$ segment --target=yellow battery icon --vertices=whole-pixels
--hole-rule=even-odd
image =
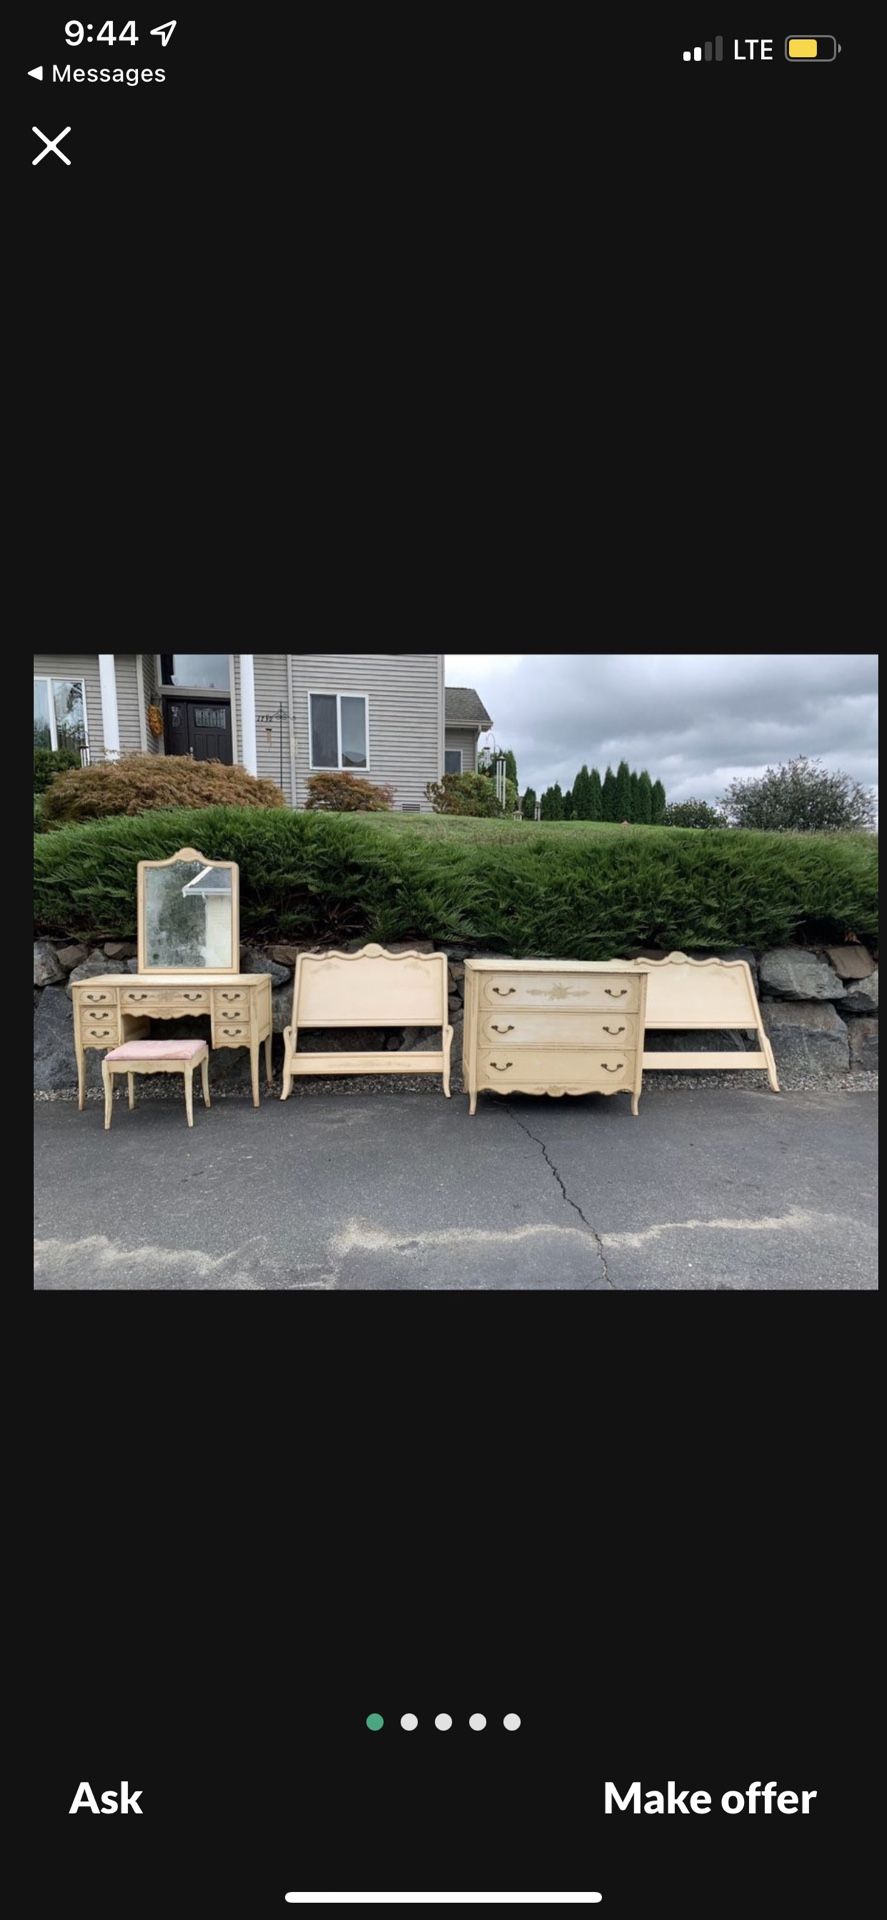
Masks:
[[[833,61],[840,49],[835,37],[828,35],[817,36],[790,36],[785,39],[785,57],[792,61]]]

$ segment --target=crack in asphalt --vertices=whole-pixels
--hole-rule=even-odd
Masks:
[[[586,1229],[593,1239],[607,1285],[614,1291],[618,1290],[611,1279],[601,1236],[587,1218],[579,1205],[568,1195],[563,1181],[543,1141],[533,1134],[506,1100],[502,1103],[514,1121],[531,1140],[540,1147],[545,1161],[559,1186],[565,1203],[575,1210]]]

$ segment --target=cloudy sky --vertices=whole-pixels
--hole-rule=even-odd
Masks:
[[[570,787],[583,761],[603,772],[624,758],[634,772],[647,769],[653,781],[660,778],[672,802],[693,797],[716,801],[734,777],[755,775],[802,753],[820,758],[829,770],[841,769],[876,791],[876,655],[664,655],[446,655],[446,684],[475,687],[494,722],[493,734],[480,738],[515,751],[521,792],[530,784],[539,794],[556,780]]]

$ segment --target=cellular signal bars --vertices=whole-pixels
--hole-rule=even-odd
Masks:
[[[692,49],[683,51],[683,61],[709,62],[713,59],[719,62],[723,60],[723,36],[716,36],[715,41],[705,41],[702,46],[697,46]]]

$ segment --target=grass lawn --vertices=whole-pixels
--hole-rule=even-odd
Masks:
[[[569,838],[577,843],[588,837],[628,839],[629,834],[672,838],[678,833],[697,833],[711,829],[656,828],[587,821],[531,822],[491,817],[487,818],[429,814],[409,814],[392,812],[360,814],[360,820],[385,831],[425,834],[460,844],[483,842],[518,845],[541,839],[558,839],[562,846]]]

